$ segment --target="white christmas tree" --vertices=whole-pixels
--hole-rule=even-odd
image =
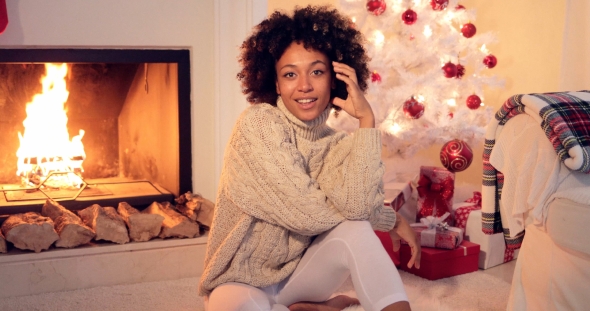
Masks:
[[[496,65],[497,59],[485,48],[496,41],[494,34],[477,32],[474,24],[476,11],[464,7],[455,0],[340,0],[340,10],[351,17],[356,28],[362,32],[368,41],[366,47],[371,60],[369,67],[373,72],[366,95],[374,110],[377,125],[382,132],[383,144],[393,152],[403,157],[407,157],[434,144],[443,144],[456,139],[473,146],[483,140],[485,129],[493,114],[493,109],[484,105],[483,86],[498,87],[503,85],[503,81],[490,74],[490,69]],[[328,122],[333,127],[351,132],[356,128],[358,123],[344,112],[337,117],[331,116]]]

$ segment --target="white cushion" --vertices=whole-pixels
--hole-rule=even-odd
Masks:
[[[590,224],[590,206],[574,202],[567,199],[556,199],[549,204],[549,208],[546,226],[547,228],[547,233],[556,244],[562,247],[581,252],[586,254],[590,254],[590,244],[587,236],[588,224]]]

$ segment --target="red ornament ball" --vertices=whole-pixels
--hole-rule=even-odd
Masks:
[[[375,71],[371,74],[371,81],[374,82],[381,82],[381,80],[382,80],[380,75]]]
[[[424,111],[425,108],[423,104],[419,102],[413,97],[411,97],[411,98],[405,101],[403,106],[403,110],[407,118],[413,119],[417,119],[421,117],[423,115]]]
[[[476,33],[476,27],[472,23],[468,23],[462,26],[461,31],[464,37],[469,38],[473,37]]]
[[[386,9],[386,5],[385,0],[368,0],[366,6],[367,10],[371,13],[377,16],[381,15],[385,10]]]
[[[478,109],[481,105],[481,101],[480,97],[474,94],[467,97],[466,102],[467,107],[473,110],[474,110]]]
[[[441,149],[440,154],[440,160],[443,166],[447,169],[452,172],[459,172],[467,169],[470,165],[473,159],[473,152],[467,143],[461,140],[456,139],[445,143]]]
[[[495,67],[497,64],[497,58],[493,55],[491,54],[485,57],[484,56],[483,62],[486,67],[490,68],[490,69]]]
[[[402,13],[401,17],[405,24],[410,25],[414,24],[417,20],[417,13],[414,11],[410,9],[409,9]]]
[[[442,68],[444,74],[446,78],[452,78],[456,76],[457,74],[457,66],[454,64],[450,62],[447,62]]]
[[[459,79],[463,77],[465,73],[465,67],[463,65],[459,64],[456,65],[457,71],[455,78]]]
[[[449,1],[447,0],[431,0],[430,3],[431,6],[433,10],[437,11],[441,11],[445,9],[448,5]]]

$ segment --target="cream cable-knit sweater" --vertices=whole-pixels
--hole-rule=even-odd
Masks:
[[[393,228],[396,218],[394,210],[383,208],[383,193],[380,133],[377,129],[357,129],[352,136],[336,132],[326,125],[330,108],[314,120],[305,122],[298,119],[288,111],[279,97],[277,107],[267,104],[257,104],[246,109],[238,119],[226,148],[216,203],[216,207],[208,242],[204,270],[199,287],[199,294],[208,295],[216,287],[227,282],[237,282],[259,287],[265,287],[280,282],[293,272],[313,237],[330,229],[345,220],[369,220],[375,230],[388,231]]]

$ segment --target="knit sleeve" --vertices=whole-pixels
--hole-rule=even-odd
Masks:
[[[330,203],[326,196],[315,181],[306,172],[303,157],[294,144],[294,136],[284,119],[272,108],[250,107],[239,119],[233,132],[225,154],[221,185],[228,196],[244,213],[272,224],[280,226],[303,235],[317,235],[330,229],[345,219]]]
[[[381,142],[379,130],[375,129],[359,128],[353,134],[338,141],[325,158],[322,170],[318,177],[318,182],[330,200],[345,218],[351,220],[369,220],[374,230],[385,231],[391,230],[395,224],[396,218],[395,211],[384,207],[384,195],[382,178],[384,173],[384,167],[381,161]]]

